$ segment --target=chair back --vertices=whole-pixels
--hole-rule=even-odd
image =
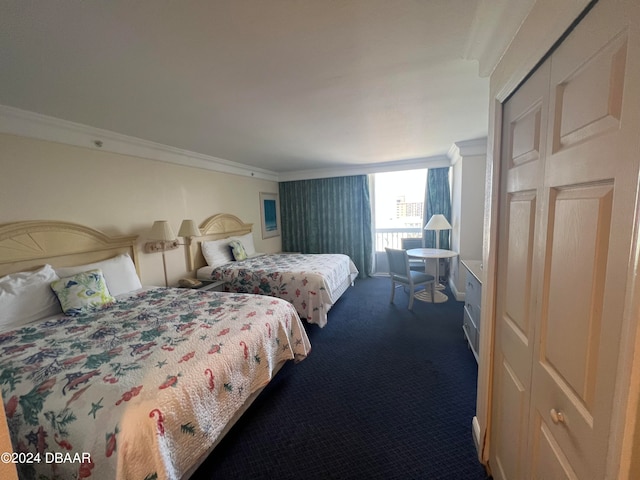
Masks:
[[[401,245],[402,249],[406,250],[418,248],[423,248],[423,239],[421,238],[402,238],[401,241]]]
[[[409,270],[409,262],[407,252],[406,250],[398,249],[385,248],[389,266],[389,272],[391,276],[408,279],[410,275]]]
[[[405,250],[423,248],[423,238],[401,238],[401,248]],[[416,271],[425,272],[425,264],[424,260],[419,259],[415,259],[409,258],[410,269]]]

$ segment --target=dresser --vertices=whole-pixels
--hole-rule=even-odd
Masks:
[[[469,346],[477,361],[479,356],[480,327],[481,315],[481,295],[483,272],[481,266],[481,261],[475,260],[462,260],[461,262],[466,270],[465,297],[465,302],[463,318],[463,330]]]

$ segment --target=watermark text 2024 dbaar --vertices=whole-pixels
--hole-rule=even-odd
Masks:
[[[26,464],[41,463],[46,463],[50,464],[54,463],[58,464],[67,463],[91,463],[91,456],[89,452],[68,453],[70,452],[46,452],[42,454],[29,452],[4,452],[0,454],[0,461],[3,463]]]

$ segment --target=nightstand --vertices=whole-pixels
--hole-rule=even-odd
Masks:
[[[180,287],[183,288],[189,288],[197,290],[212,291],[216,291],[221,292],[223,291],[224,281],[212,281],[202,280],[201,285],[194,287]]]
[[[203,279],[201,286],[196,289],[200,290],[215,291],[221,292],[223,291],[223,287],[225,282],[220,280],[214,281],[204,281]]]

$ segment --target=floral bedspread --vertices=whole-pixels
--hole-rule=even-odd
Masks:
[[[260,294],[282,298],[293,304],[300,317],[311,323],[315,323],[322,327],[327,324],[327,312],[357,275],[358,271],[351,259],[347,255],[339,254],[267,254],[245,260],[228,263],[213,270],[211,274],[212,279],[225,281],[224,291]]]
[[[120,478],[145,480],[181,477],[214,442],[225,426],[251,394],[270,382],[274,367],[283,359],[304,359],[310,350],[310,344],[298,315],[290,304],[280,299],[251,295],[157,288],[144,291],[89,314],[30,324],[16,330],[0,333],[0,380],[8,424],[15,452],[20,455],[19,474],[24,479]]]

